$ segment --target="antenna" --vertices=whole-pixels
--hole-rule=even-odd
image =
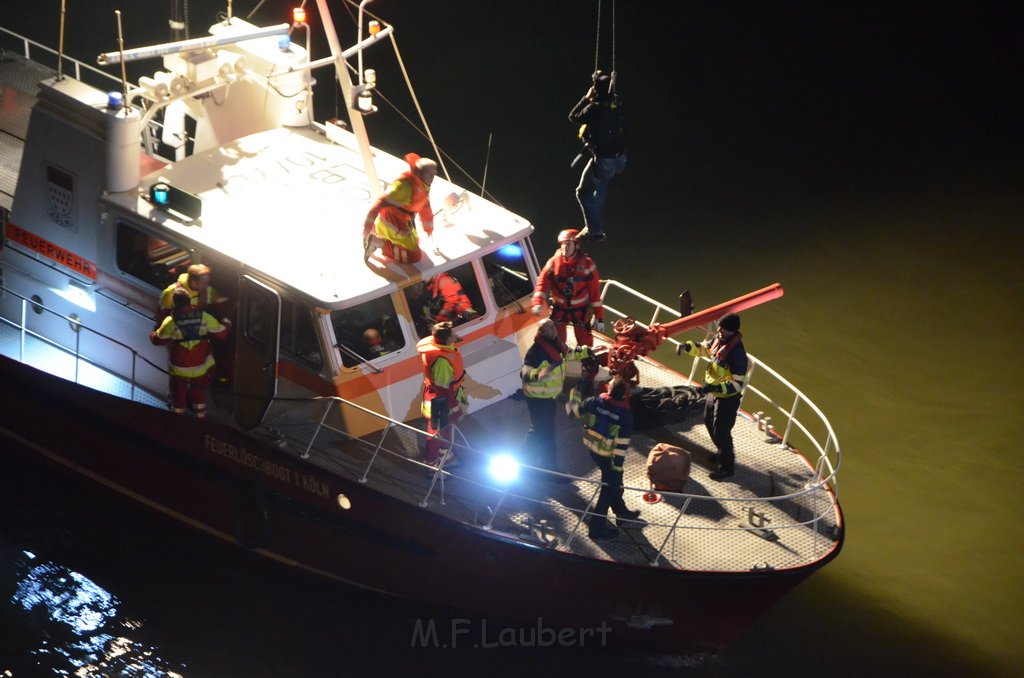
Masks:
[[[126,74],[126,64],[124,58],[124,47],[122,23],[120,10],[115,10],[115,14],[117,19],[118,43],[118,47],[121,65],[121,75],[123,94],[123,106],[126,113],[129,109],[129,101],[128,86]]]
[[[489,164],[489,160],[491,149],[493,136],[493,132],[490,132],[488,140],[487,151],[485,159],[485,165],[481,184],[480,193],[481,197],[485,197],[485,189]]]
[[[59,81],[63,80],[63,75],[62,71],[63,59],[64,32],[65,26],[66,0],[61,0],[61,8],[59,34],[58,63],[58,69],[57,80]]]

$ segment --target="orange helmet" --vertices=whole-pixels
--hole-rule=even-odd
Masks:
[[[568,241],[574,241],[579,233],[579,231],[575,229],[566,229],[561,231],[558,235],[557,240],[558,243],[562,243]]]

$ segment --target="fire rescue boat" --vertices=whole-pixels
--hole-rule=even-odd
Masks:
[[[704,370],[697,358],[681,371],[658,362],[685,338],[701,339],[716,318],[782,296],[777,284],[695,313],[661,304],[614,280],[602,281],[603,302],[615,332],[597,338],[605,369],[627,376],[637,387],[667,394],[633,442],[626,463],[626,503],[643,508],[641,520],[620,522],[616,539],[592,542],[584,529],[601,481],[581,444],[581,424],[559,414],[559,464],[570,482],[553,483],[548,471],[490,462],[516,452],[529,426],[518,370],[538,323],[528,306],[539,268],[528,221],[447,178],[443,166],[431,189],[437,227],[416,265],[364,257],[359,237],[369,205],[389,180],[407,170],[406,160],[369,145],[362,117],[373,109],[374,75],[350,69],[348,60],[396,37],[383,20],[356,27],[356,43],[344,50],[324,0],[316,2],[332,54],[317,60],[294,37],[312,29],[302,15],[276,26],[258,27],[229,15],[207,37],[103,54],[97,59],[120,78],[2,29],[0,177],[4,235],[0,258],[0,377],[3,454],[26,454],[256,554],[369,589],[527,628],[604,629],[607,643],[674,653],[716,652],[774,602],[840,552],[844,533],[836,486],[841,449],[826,416],[801,391],[755,356],[734,434],[739,462],[734,482],[711,482],[706,472],[712,444],[686,390]],[[167,411],[167,349],[149,344],[161,292],[194,262],[210,266],[213,286],[228,300],[213,312],[233,320],[231,342],[217,355],[223,380],[213,390],[208,420]],[[462,466],[436,469],[420,461],[426,428],[420,415],[423,284],[441,273],[456,278],[476,311],[459,319],[470,411],[453,435]],[[648,452],[662,441],[689,451],[694,468],[684,490],[652,496],[643,468]],[[311,72],[334,68],[348,109],[348,122],[313,120]],[[160,62],[150,76],[128,84],[120,66],[143,57]],[[288,203],[289,222],[267,218],[267,204]],[[368,328],[381,339],[372,348],[361,343]]]

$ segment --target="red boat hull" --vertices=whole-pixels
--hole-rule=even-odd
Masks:
[[[503,631],[514,628],[515,638],[553,639],[559,643],[596,643],[676,654],[712,653],[725,646],[779,598],[840,552],[841,544],[812,566],[799,569],[740,573],[706,573],[627,565],[527,545],[453,521],[316,467],[230,427],[184,417],[81,387],[0,356],[0,387],[5,405],[0,410],[0,435],[5,436],[4,454],[17,449],[84,477],[219,538],[236,542],[267,556],[364,587],[466,614],[470,625],[465,642],[498,642]],[[345,495],[352,508],[340,509],[338,495]],[[455,642],[438,628],[438,642]]]

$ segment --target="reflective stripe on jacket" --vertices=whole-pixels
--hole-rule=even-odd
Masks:
[[[203,298],[200,298],[199,293],[191,288],[188,283],[188,272],[179,275],[177,281],[166,287],[161,294],[160,303],[161,310],[172,310],[174,307],[172,298],[174,290],[178,288],[184,289],[189,293],[191,301],[191,305],[202,308],[216,303],[218,299],[218,295],[215,289],[211,286],[207,286]]]
[[[598,396],[586,399],[582,406],[582,415],[584,427],[583,442],[588,449],[598,455],[611,458],[612,469],[622,470],[625,453],[629,447],[634,425],[634,418],[627,402],[612,399],[608,393],[603,393]]]
[[[158,329],[151,333],[150,340],[155,345],[170,345],[169,356],[169,371],[171,375],[180,377],[193,378],[204,375],[215,364],[210,344],[210,338],[225,339],[229,329],[207,312],[189,307],[187,311],[174,313],[164,319]]]
[[[426,185],[411,171],[406,171],[397,178],[375,202],[367,216],[367,222],[374,221],[364,227],[368,231],[371,227],[376,235],[401,247],[410,250],[417,250],[419,238],[414,221],[414,216],[418,213],[425,233],[431,234],[433,230],[433,214],[430,207],[429,198],[430,187]]]
[[[438,396],[446,396],[451,411],[468,402],[463,384],[466,377],[462,356],[453,345],[437,345],[431,335],[417,342],[417,350],[420,354],[424,372],[424,382],[421,413],[425,418],[430,419],[431,401]]]
[[[600,281],[596,264],[587,254],[579,252],[574,258],[567,259],[557,252],[546,264],[539,275],[532,301],[533,305],[544,304],[546,294],[550,296],[553,307],[573,310],[578,309],[589,309],[598,320],[604,319],[603,306],[600,295]]]
[[[704,383],[711,388],[711,392],[718,398],[732,397],[739,394],[745,384],[749,361],[742,340],[742,333],[736,332],[725,341],[721,340],[717,334],[710,343],[706,341],[692,344],[692,349],[686,353],[692,356],[702,356],[710,358],[704,376]]]
[[[552,399],[560,395],[564,386],[566,363],[581,360],[589,354],[588,347],[580,347],[570,350],[561,342],[549,340],[538,334],[526,355],[520,371],[523,392],[526,397]],[[541,373],[548,367],[548,373],[542,377]]]

